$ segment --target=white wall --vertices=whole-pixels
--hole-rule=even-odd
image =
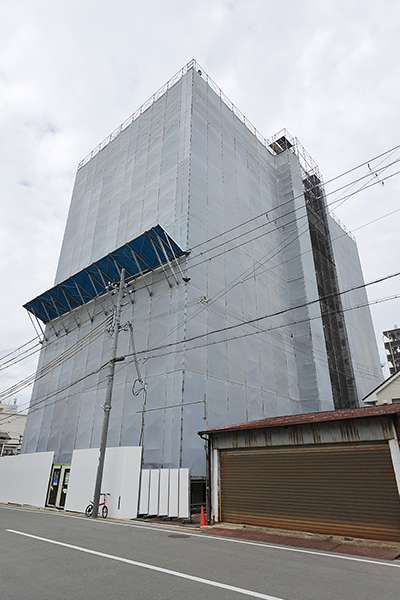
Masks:
[[[25,504],[38,507],[45,507],[46,497],[53,460],[54,452],[44,452],[42,453],[37,453],[14,456],[7,456],[0,458],[0,502],[9,503]]]
[[[389,383],[381,389],[376,392],[377,400],[377,405],[386,404],[391,404],[394,399],[400,399],[400,378],[396,377]]]
[[[143,469],[141,475],[140,497],[139,510],[139,515],[153,516],[157,515],[172,518],[177,517],[187,519],[191,517],[190,474],[190,468],[173,469]]]
[[[142,447],[115,447],[106,449],[102,486],[101,491],[112,494],[106,498],[109,511],[109,516],[115,518],[136,518],[137,514],[141,459]],[[85,508],[93,498],[99,455],[99,448],[90,449],[74,450],[72,457],[70,477],[65,509],[71,511],[84,512]]]

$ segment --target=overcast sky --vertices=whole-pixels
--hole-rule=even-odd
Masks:
[[[374,2],[367,0],[289,0],[283,3],[269,0],[163,0],[132,1],[76,0],[16,0],[1,3],[0,22],[0,265],[2,285],[0,321],[0,357],[36,335],[23,305],[52,286],[78,162],[192,58],[196,59],[208,74],[267,139],[284,127],[300,141],[317,163],[326,182],[367,160],[374,170],[400,158],[400,150],[372,162],[373,158],[400,144],[398,40],[400,28],[400,2],[393,0]],[[366,282],[400,270],[398,234],[400,221],[399,202],[400,179],[399,175],[353,195],[335,209],[337,216],[356,236]],[[371,306],[379,351],[384,361],[382,331],[400,323],[400,299]],[[0,391],[34,371],[33,362],[0,372]],[[374,300],[400,293],[400,278],[368,287],[369,299]],[[369,174],[366,165],[347,177],[346,181]],[[352,192],[377,179],[372,175],[351,187]],[[400,164],[378,173],[381,179],[400,170]],[[329,193],[342,183],[341,179],[326,187]],[[30,397],[26,392],[17,396],[20,405]],[[337,200],[340,195],[332,193],[327,200]]]

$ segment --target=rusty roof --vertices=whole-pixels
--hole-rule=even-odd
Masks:
[[[347,419],[364,418],[382,415],[396,415],[398,419],[400,415],[400,405],[384,405],[380,406],[365,407],[308,413],[267,418],[249,422],[206,430],[198,432],[199,435],[204,434],[226,432],[238,430],[251,429],[268,428],[328,421],[334,421]]]

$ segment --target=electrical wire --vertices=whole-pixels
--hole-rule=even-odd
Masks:
[[[260,269],[267,262],[271,260],[276,256],[281,253],[283,249],[288,247],[292,243],[299,239],[301,235],[302,235],[308,231],[308,221],[307,219],[303,225],[303,232],[300,228],[292,234],[291,239],[282,240],[281,244],[275,246],[273,250],[266,254],[263,261],[257,261],[257,265],[252,264],[252,266],[240,275],[228,285],[224,286],[212,299],[208,299],[208,306],[211,302],[215,302],[225,294],[232,290],[237,285],[256,275],[256,271]],[[175,327],[173,331],[160,338],[158,343],[183,326],[182,322]],[[193,313],[189,319],[190,320],[198,316],[204,309],[204,307]],[[276,268],[276,264],[274,266],[257,274],[259,275]],[[380,182],[374,180],[371,185],[375,185]],[[357,193],[354,192],[345,199],[348,199]],[[323,219],[325,215],[321,215],[319,222]],[[301,198],[304,194],[300,194],[297,198]],[[366,175],[371,178],[371,172]],[[287,202],[292,203],[293,199]],[[205,260],[210,260],[216,256],[213,257]],[[314,188],[319,188],[319,186],[314,186]],[[302,253],[296,257],[302,256]],[[219,253],[222,254],[227,251]],[[262,235],[257,237],[262,237]]]
[[[394,152],[400,149],[400,145],[396,145],[396,146],[372,158],[367,160],[344,172],[332,178],[324,183],[325,187],[331,183],[365,166],[386,155]],[[193,250],[216,239],[220,238],[221,235],[225,235],[241,227],[250,223],[275,209],[273,208],[247,220],[227,230],[222,234],[218,234],[192,247],[191,250]],[[280,204],[279,207],[281,207],[288,203],[292,203],[293,200],[300,199],[303,195],[302,193],[297,196],[295,196],[288,202]],[[311,190],[315,189],[318,186],[311,186]],[[365,176],[371,176],[370,172]],[[351,181],[347,186],[352,184]],[[321,180],[321,186],[323,183]],[[330,192],[331,194],[336,192]]]
[[[208,346],[213,346],[221,343],[225,343],[253,335],[267,332],[269,333],[279,329],[281,330],[292,325],[319,319],[319,315],[292,322],[285,324],[281,324],[263,329],[245,333],[226,339],[207,342],[201,345],[189,347],[181,350],[177,349],[147,357],[148,360],[185,351],[187,352]],[[56,396],[79,383],[83,380],[101,371],[108,363],[104,363],[101,367],[85,375],[77,380],[50,394],[35,400],[30,409],[29,414],[42,410],[42,404],[45,403],[47,407],[48,400]],[[345,312],[391,300],[400,298],[400,294],[390,297],[382,298],[374,301],[342,309]],[[260,382],[263,388],[278,397],[280,397],[302,404],[304,407],[309,405],[306,400],[301,400],[282,394]],[[106,382],[107,378],[74,394],[70,394],[54,400],[52,404],[63,401],[68,398],[74,395],[80,395],[85,392],[94,387],[100,389],[100,384]],[[120,366],[119,370],[135,362],[133,361],[129,361]],[[0,416],[0,423],[11,416]],[[235,363],[234,368],[247,372]],[[246,387],[253,389],[257,389],[255,387],[247,384]],[[136,359],[139,354],[144,352],[136,352]],[[15,415],[22,414],[19,410]],[[252,375],[253,380],[259,380]],[[132,356],[127,353],[126,357]],[[336,372],[341,373],[337,368]]]
[[[261,321],[267,319],[273,318],[284,314],[290,312],[333,298],[337,297],[356,290],[360,289],[400,276],[400,271],[395,273],[379,278],[370,282],[359,285],[340,292],[335,292],[313,300],[269,314],[243,321],[238,324],[231,325],[200,334],[178,341],[163,345],[147,350],[143,350],[136,353],[137,356],[148,353],[149,351],[153,352],[181,344],[190,342],[212,335],[236,329],[245,325],[250,325]],[[128,354],[125,356],[132,356],[132,354]]]
[[[329,183],[355,170],[361,166],[362,166],[368,163],[366,162],[362,164],[357,166],[343,174],[334,178],[327,183]],[[387,154],[392,151],[392,152],[398,149],[400,146],[398,146],[393,149],[384,153],[383,154],[368,161],[369,163],[378,158]],[[214,236],[220,238],[221,235],[226,235],[228,232],[243,226],[243,223],[238,226],[229,230],[223,234],[221,234],[217,236]],[[353,185],[368,176],[370,176],[374,173],[369,173],[369,174],[360,178],[351,184]],[[254,220],[254,219],[258,218],[263,215],[267,214],[272,211],[270,210],[271,211],[267,211],[267,213],[262,213],[262,215],[258,215],[258,216],[251,219],[247,222],[245,223],[247,223]],[[380,172],[382,169],[386,169],[394,164],[399,161],[394,161],[391,165],[387,165],[381,169],[380,168]],[[14,388],[9,388],[9,390],[14,390],[9,393],[12,395],[15,393]],[[380,181],[376,181],[372,183],[374,184],[369,185],[368,188],[377,183],[380,183]],[[397,174],[398,174],[398,172],[386,178],[385,179],[385,180],[390,178]],[[242,236],[247,235],[252,232],[247,232],[243,234],[242,235]],[[226,242],[223,244],[232,242],[234,240],[229,240]],[[277,218],[282,218],[282,216],[287,216],[288,213],[285,214],[280,217]],[[347,186],[341,186],[344,188],[349,186],[350,184],[345,185]],[[277,208],[284,206],[283,205],[282,204],[275,208]],[[208,242],[216,238],[212,238],[206,241],[208,241]],[[246,322],[242,322],[240,325],[246,324]],[[335,190],[335,192],[330,192],[335,194],[338,190]],[[376,220],[379,220],[379,218],[378,219],[374,220],[370,223],[377,221]],[[293,201],[293,197],[290,201],[291,204]],[[198,247],[202,245],[203,243],[196,246]],[[393,212],[388,214],[391,214],[397,211],[391,211]],[[222,244],[220,244],[216,246],[216,248],[221,245]],[[366,225],[360,226],[360,228],[367,225],[365,224]],[[233,239],[236,239],[241,236],[236,236],[238,237]],[[43,373],[42,377],[43,376],[47,373]],[[278,229],[282,226],[280,226],[276,228]],[[28,344],[31,342],[27,342],[26,346]],[[154,347],[153,349],[149,349],[153,351],[154,351]],[[355,194],[353,193],[352,192],[351,196]],[[343,188],[339,188],[339,191],[341,189]],[[169,332],[169,336],[170,334],[172,332]],[[7,356],[3,358],[5,358],[9,355],[5,355]],[[206,335],[210,335],[212,332],[211,333]],[[207,259],[205,260],[209,260],[211,259]],[[293,310],[295,309],[291,309],[289,310]],[[214,257],[211,258],[215,258],[215,255]],[[258,239],[256,238],[255,238],[253,239]],[[249,241],[254,241],[252,240],[251,240]],[[189,340],[188,340],[186,341],[191,341]],[[382,217],[381,217],[380,218],[384,218]],[[69,314],[68,317],[70,316]],[[7,389],[6,392],[8,391]]]
[[[192,250],[202,245],[220,237],[238,228],[270,213],[274,210],[280,209],[287,204],[292,204],[293,200],[297,198],[302,198],[302,193],[284,203],[282,203],[266,212],[264,212],[252,218],[245,222],[226,231],[222,234],[219,234],[213,238],[209,238],[206,242],[203,242],[192,248]],[[327,183],[331,183],[348,174],[384,156],[391,153],[392,154],[400,148],[400,145],[399,145],[358,165],[347,171],[329,180]],[[377,170],[373,172],[369,172],[356,180],[344,185],[326,195],[330,195],[336,193],[336,192],[354,185],[358,182],[375,175]],[[239,238],[252,233],[256,230],[270,223],[265,223],[254,229],[243,233],[236,237],[219,244],[218,244],[206,252],[210,252],[216,249],[222,245],[229,244],[233,241]],[[391,163],[380,168],[379,172],[386,169],[400,161],[400,159],[397,159]],[[275,221],[295,212],[300,209],[295,209],[277,217],[276,217]],[[333,204],[341,200],[342,202],[362,190],[363,188],[355,192],[343,199],[336,200]],[[235,246],[224,250],[223,254],[239,247]],[[247,241],[246,243],[249,243],[263,236],[258,236]],[[221,254],[212,256],[211,259],[204,258],[204,262],[210,260]],[[375,185],[382,182],[382,180],[378,181],[373,180],[373,185]],[[280,225],[268,233],[270,233],[283,227]],[[315,189],[318,185],[310,187],[310,190]],[[298,220],[298,219],[285,224],[288,225]],[[70,314],[69,313],[65,318],[69,318]],[[196,264],[190,266],[193,267],[192,268],[198,265]],[[197,257],[194,254],[192,258]],[[59,322],[63,323],[63,319]],[[239,246],[243,248],[243,245]],[[321,185],[323,184],[321,180]],[[332,203],[328,205],[331,206]]]
[[[52,333],[51,337],[46,339],[46,347],[53,343],[55,343],[90,321],[93,321],[95,316],[94,310],[100,307],[100,309],[109,296],[107,296],[93,308],[93,314],[91,314],[92,309],[86,311],[81,316],[81,321],[73,327],[63,333],[57,332]],[[16,357],[12,364],[6,365],[0,364],[0,371],[10,367],[32,356],[41,350],[42,346],[42,342],[36,342],[37,348],[27,355],[20,357]],[[61,324],[71,317],[71,313],[68,313],[66,316],[60,319],[57,324]],[[102,293],[92,299],[96,300],[105,295],[103,291]],[[89,318],[83,321],[82,318],[87,315],[89,315]],[[37,340],[35,338],[31,341]],[[31,342],[27,342],[25,345]]]
[[[82,338],[76,342],[65,351],[41,367],[35,372],[16,384],[5,390],[0,393],[0,399],[3,400],[3,399],[14,395],[29,386],[34,382],[38,381],[51,372],[59,367],[67,360],[73,357],[81,350],[101,337],[106,329],[109,319],[106,319]]]

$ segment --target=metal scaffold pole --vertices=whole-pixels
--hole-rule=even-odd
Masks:
[[[106,392],[106,396],[103,408],[104,414],[99,453],[99,460],[96,479],[94,494],[92,518],[96,519],[98,515],[98,510],[99,506],[104,465],[107,438],[111,405],[115,368],[119,329],[120,325],[121,309],[125,271],[123,268],[121,271],[117,301],[114,315],[112,344],[108,370],[108,376]]]

